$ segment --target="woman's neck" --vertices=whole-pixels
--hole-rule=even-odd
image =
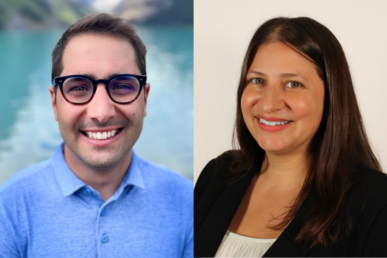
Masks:
[[[273,191],[273,190],[284,191],[288,191],[302,187],[308,171],[309,165],[308,159],[305,153],[300,153],[289,155],[279,155],[267,152],[263,162],[259,179],[261,182],[264,181],[264,185]]]

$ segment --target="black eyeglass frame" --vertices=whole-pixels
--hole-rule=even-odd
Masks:
[[[123,74],[119,74],[111,77],[107,79],[102,79],[96,80],[88,76],[84,75],[71,75],[60,77],[58,77],[54,78],[53,83],[54,87],[55,85],[59,86],[62,95],[65,99],[68,102],[75,105],[81,105],[89,103],[92,100],[97,89],[97,84],[101,83],[105,84],[105,89],[109,96],[112,101],[118,104],[128,104],[134,102],[138,97],[145,86],[147,77],[146,75]],[[132,77],[138,80],[139,84],[139,90],[137,94],[134,99],[128,102],[121,102],[114,100],[110,93],[109,86],[111,82],[115,79],[123,76]],[[87,79],[92,82],[93,86],[93,90],[92,94],[88,100],[84,102],[80,103],[73,102],[67,99],[67,98],[63,91],[63,83],[70,78],[83,78]]]

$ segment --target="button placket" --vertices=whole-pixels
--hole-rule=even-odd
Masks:
[[[109,241],[109,237],[105,234],[103,234],[101,238],[101,242],[103,243],[107,243]]]

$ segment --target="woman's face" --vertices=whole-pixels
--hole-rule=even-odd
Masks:
[[[261,46],[256,53],[254,59],[246,77],[246,84],[241,100],[241,107],[244,120],[250,132],[261,148],[268,152],[283,154],[289,154],[297,152],[305,153],[310,142],[319,127],[322,118],[324,98],[324,83],[318,75],[315,65],[310,61],[281,42],[272,42]]]

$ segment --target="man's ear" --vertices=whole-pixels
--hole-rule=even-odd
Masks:
[[[55,120],[58,121],[57,114],[56,98],[56,96],[55,91],[53,86],[51,86],[48,88],[51,96],[51,101],[52,107],[54,112]]]
[[[147,106],[147,102],[149,94],[150,88],[150,84],[148,83],[146,83],[144,90],[144,118],[147,114],[146,107]]]

